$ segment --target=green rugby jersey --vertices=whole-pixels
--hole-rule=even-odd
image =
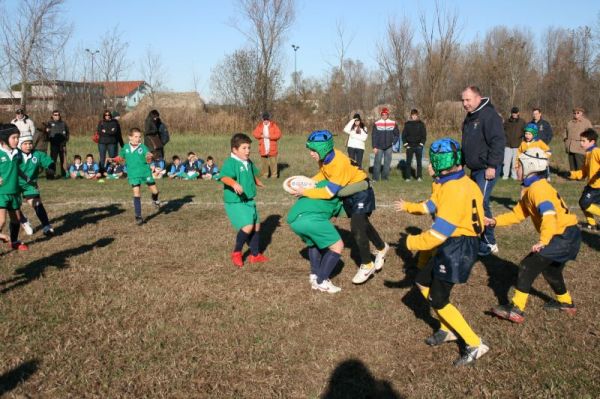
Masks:
[[[7,194],[20,194],[19,183],[19,168],[23,160],[21,151],[17,149],[7,150],[0,146],[0,176],[2,179],[2,183],[0,186],[0,194],[4,195]]]
[[[257,190],[255,180],[255,176],[259,176],[259,170],[252,161],[243,162],[232,154],[224,163],[222,167],[220,177],[229,177],[233,179],[239,184],[241,185],[244,191],[240,196],[228,185],[224,185],[224,202],[229,203],[245,202],[253,199],[256,195]]]
[[[128,143],[120,150],[119,156],[124,159],[127,167],[127,176],[131,178],[143,178],[151,176],[151,170],[149,165],[146,160],[146,154],[150,152],[147,146],[142,143],[135,147]]]
[[[290,225],[299,215],[306,213],[323,214],[324,217],[328,219],[339,215],[342,209],[342,202],[338,196],[328,199],[314,199],[306,197],[300,197],[288,212],[287,221]],[[316,188],[326,187],[329,182],[327,180],[323,180],[317,183]]]
[[[47,169],[53,162],[51,158],[46,153],[39,151],[35,150],[29,154],[22,153],[23,162],[21,163],[20,168],[24,175],[29,178],[29,183],[27,183],[23,176],[19,176],[19,183],[22,187],[28,184],[35,185],[39,176],[40,169],[42,168]]]

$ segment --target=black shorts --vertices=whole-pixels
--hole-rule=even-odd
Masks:
[[[566,263],[567,261],[575,259],[579,251],[581,243],[581,230],[576,226],[570,226],[560,235],[553,236],[549,244],[542,249],[539,253],[543,257],[559,263]]]
[[[588,185],[586,185],[579,200],[579,204],[582,210],[586,210],[590,205],[595,204],[600,204],[600,189],[596,188],[593,188]]]
[[[375,197],[373,189],[370,186],[368,189],[356,193],[348,197],[343,198],[343,206],[346,213],[349,218],[354,214],[365,214],[370,215],[375,209]]]
[[[478,258],[479,242],[479,237],[473,237],[462,236],[448,238],[441,246],[437,248],[435,254],[429,261],[416,275],[415,282],[420,285],[430,287],[434,277],[439,280],[454,284],[460,283],[464,283],[468,280],[472,267]]]

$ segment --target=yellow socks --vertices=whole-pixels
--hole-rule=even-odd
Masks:
[[[596,216],[600,216],[600,206],[596,205],[597,204],[593,204],[589,206],[585,211],[590,213]]]
[[[586,221],[589,225],[594,226],[596,225],[596,222],[593,214],[589,212],[585,211],[583,212],[586,218]]]
[[[438,319],[440,322],[440,329],[447,332],[451,331],[450,328],[438,314]],[[429,301],[428,294],[429,296],[430,288],[428,287],[419,287],[420,291],[427,301]]]
[[[560,295],[556,294],[556,300],[561,303],[568,304],[572,304],[572,299],[568,291],[564,294]]]
[[[448,304],[443,308],[435,311],[439,317],[445,321],[465,342],[469,346],[478,346],[482,343],[480,339],[470,327],[461,314],[452,304]]]
[[[519,310],[524,311],[525,309],[529,294],[520,291],[516,289],[515,290],[514,295],[512,299],[512,302]]]

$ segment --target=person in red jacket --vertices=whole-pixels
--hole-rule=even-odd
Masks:
[[[261,158],[260,169],[261,177],[279,178],[277,162],[278,152],[277,142],[281,137],[281,131],[275,122],[270,119],[270,115],[267,111],[262,114],[262,120],[253,131],[253,136],[259,140],[259,151]]]

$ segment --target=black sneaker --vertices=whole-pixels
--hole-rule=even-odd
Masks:
[[[600,231],[600,225],[596,224],[597,225],[593,225],[589,223],[585,222],[580,222],[579,225],[581,228],[582,229],[592,231]]]
[[[456,341],[457,339],[456,335],[450,331],[446,331],[439,329],[432,335],[425,340],[426,344],[430,346],[437,346],[442,344],[448,342]]]
[[[140,216],[136,216],[135,218],[135,222],[138,226],[143,224],[144,222],[143,218]]]
[[[160,209],[161,204],[159,200],[155,200],[157,201],[152,201],[153,206],[158,209],[159,207]]]
[[[503,319],[508,320],[514,323],[519,324],[523,323],[525,320],[524,316],[524,312],[519,309],[515,306],[511,304],[506,305],[498,305],[491,309],[491,313],[498,317]]]
[[[464,353],[456,360],[453,363],[456,367],[474,364],[475,361],[480,358],[489,351],[489,347],[482,342],[481,342],[479,346],[468,346],[464,349]]]
[[[546,310],[551,311],[562,311],[571,315],[575,315],[577,311],[576,305],[572,304],[562,303],[555,300],[552,300],[544,304],[543,308]]]

